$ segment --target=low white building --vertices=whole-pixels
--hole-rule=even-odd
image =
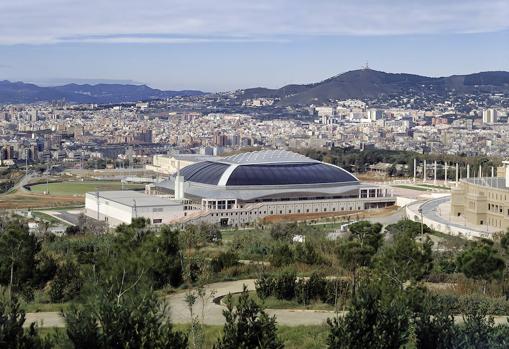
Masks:
[[[113,227],[123,223],[130,224],[133,218],[142,217],[149,219],[151,224],[167,224],[171,221],[181,218],[185,216],[184,210],[185,206],[182,200],[177,200],[161,197],[148,195],[140,192],[132,191],[103,191],[99,192],[90,192],[86,194],[85,207],[85,212],[87,216],[98,220],[107,222],[110,227]]]

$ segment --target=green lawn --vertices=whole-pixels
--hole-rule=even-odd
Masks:
[[[59,220],[54,217],[47,214],[43,212],[37,211],[32,211],[32,216],[35,217],[39,218],[50,223],[59,224],[63,224],[63,222]]]
[[[333,311],[335,307],[320,301],[314,301],[307,305],[301,304],[294,300],[280,300],[272,296],[262,301],[257,295],[255,291],[250,291],[249,293],[251,298],[255,300],[259,304],[263,304],[264,308],[271,309],[288,309],[311,310],[322,310]],[[235,305],[237,301],[238,303],[239,294],[235,294],[231,296]]]
[[[85,181],[83,182],[77,181],[75,182],[63,182],[49,183],[47,187],[46,184],[37,184],[30,187],[31,191],[37,193],[42,193],[49,189],[49,193],[55,195],[82,195],[88,192],[99,190],[99,191],[116,190],[122,190],[122,183],[118,181]],[[145,184],[124,184],[124,189],[134,190],[135,189],[143,189]]]
[[[221,230],[222,240],[225,243],[230,243],[236,235],[237,236],[242,236],[251,234],[257,232],[257,229],[251,228],[253,229],[225,229]]]
[[[67,310],[70,307],[71,303],[28,303],[23,306],[24,310],[28,313],[45,312],[58,312]]]
[[[394,187],[399,188],[414,190],[419,191],[430,191],[431,189],[426,188],[418,186],[406,185],[394,185]]]
[[[435,185],[427,184],[416,184],[421,187],[436,189],[449,190],[451,189],[448,187]]]
[[[284,341],[285,349],[312,349],[325,348],[327,336],[329,332],[329,328],[325,325],[321,326],[278,326],[278,336]],[[204,348],[212,348],[218,339],[222,334],[223,326],[205,326],[205,339]],[[188,332],[190,327],[189,325],[179,325],[175,325],[175,329]]]
[[[328,326],[325,325],[321,326],[278,326],[278,336],[284,341],[285,349],[319,349],[326,347],[326,341],[329,330]],[[56,344],[56,348],[65,348],[71,346],[63,328],[39,328],[38,330],[41,336],[53,338],[57,337],[59,339]],[[212,348],[220,336],[222,336],[223,326],[210,326],[208,325],[204,327],[204,348]],[[188,333],[191,325],[175,324],[173,329]]]

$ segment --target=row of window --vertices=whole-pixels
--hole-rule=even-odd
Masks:
[[[502,194],[490,192],[489,193],[488,197],[492,199],[498,200],[502,200],[507,201],[507,196],[506,194]]]
[[[312,201],[321,200],[342,199],[354,199],[358,198],[358,194],[352,194],[348,195],[342,195],[330,196],[308,197],[304,197],[282,198],[270,198],[256,199],[252,201],[254,202],[270,202],[291,201]]]
[[[488,203],[488,211],[489,211],[493,213],[498,213],[502,214],[504,213],[504,209],[503,206],[501,206],[494,204]],[[509,207],[507,210],[507,214],[509,217]]]
[[[262,214],[262,211],[243,211],[241,212],[230,212],[212,213],[211,216],[221,217],[228,216],[248,215],[257,214],[259,215]],[[272,210],[269,211],[269,215],[280,214],[287,214],[298,213],[296,214],[303,213],[300,208],[293,212],[289,209],[288,212],[283,213],[283,210],[276,211]],[[322,210],[315,208],[314,212],[328,212],[327,207]],[[334,206],[330,212],[336,212],[336,208]],[[309,213],[312,211],[306,208],[305,213]],[[346,209],[342,206],[339,211],[343,211]],[[354,208],[350,206],[348,211],[352,211]],[[263,214],[266,215],[268,211],[263,211]],[[361,210],[361,207],[357,207],[357,210]]]

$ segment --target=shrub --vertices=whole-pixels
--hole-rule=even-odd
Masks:
[[[304,305],[309,304],[311,299],[312,299],[312,294],[311,296],[312,291],[309,286],[309,284],[306,280],[301,278],[302,279],[297,280],[296,284],[295,285],[295,295],[297,302]]]
[[[55,277],[51,284],[49,295],[52,302],[56,303],[60,302],[64,302],[72,299],[79,295],[82,285],[82,278],[80,274],[79,269],[77,265],[71,262],[67,262],[58,269]]]
[[[323,293],[321,298],[322,302],[326,303],[330,305],[336,305],[342,300],[350,293],[349,291],[350,287],[350,283],[346,281],[338,279],[332,280],[327,280],[325,285],[325,289]]]
[[[296,299],[300,304],[308,304],[314,300],[320,300],[325,296],[327,280],[317,273],[313,273],[308,280],[304,279],[300,279],[297,281],[295,289]]]
[[[261,299],[265,299],[271,296],[273,292],[274,288],[274,278],[264,273],[255,281],[256,292],[259,298]]]
[[[288,265],[294,262],[294,259],[293,252],[287,244],[283,244],[273,248],[272,251],[270,261],[273,266],[278,267]]]
[[[213,348],[220,349],[253,348],[280,349],[284,348],[283,342],[277,335],[277,325],[275,317],[271,317],[261,309],[259,305],[249,297],[246,286],[240,295],[238,303],[235,307],[232,301],[231,295],[226,298],[227,309],[222,312],[225,318],[225,324],[223,330],[223,337],[219,339]]]
[[[203,223],[198,226],[199,233],[203,241],[209,243],[220,243],[222,240],[222,236],[221,232],[217,226],[217,225]]]
[[[271,226],[270,230],[270,234],[273,239],[277,241],[287,242],[291,242],[292,238],[295,233],[296,229],[297,231],[297,226],[294,222],[290,224],[275,224]]]
[[[76,235],[78,234],[82,232],[78,226],[68,226],[65,230],[65,234],[68,235]]]
[[[327,281],[321,274],[314,272],[310,277],[307,282],[309,289],[312,291],[311,296],[312,299],[321,299],[325,292],[326,288]]]
[[[297,244],[295,251],[295,259],[300,262],[310,265],[318,264],[322,262],[322,260],[319,254],[316,250],[313,244],[307,241],[303,244]]]
[[[228,252],[222,252],[216,257],[211,260],[211,267],[213,271],[217,273],[221,271],[226,268],[228,268],[234,266],[238,264],[238,255],[235,253],[231,251],[226,251]]]
[[[274,284],[273,293],[277,299],[292,300],[295,296],[296,275],[295,272],[284,272],[275,277]]]

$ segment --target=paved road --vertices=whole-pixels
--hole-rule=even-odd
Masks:
[[[450,196],[446,196],[440,198],[432,199],[428,201],[421,205],[422,212],[425,217],[429,218],[438,223],[449,226],[466,229],[479,233],[484,234],[496,231],[491,229],[487,226],[483,227],[483,229],[477,229],[469,225],[467,228],[465,225],[443,217],[444,216],[439,215],[439,206],[450,201],[451,197]]]
[[[29,173],[25,175],[7,191],[4,193],[0,194],[1,195],[6,195],[11,193],[17,190],[25,192],[29,191],[24,187],[30,182],[32,178],[36,177],[36,173],[32,172],[29,172]]]
[[[366,218],[365,220],[366,220],[373,223],[379,223],[383,225],[388,225],[396,223],[402,219],[405,218],[405,209],[404,207],[400,207],[399,209],[390,215],[385,216],[375,217]]]

